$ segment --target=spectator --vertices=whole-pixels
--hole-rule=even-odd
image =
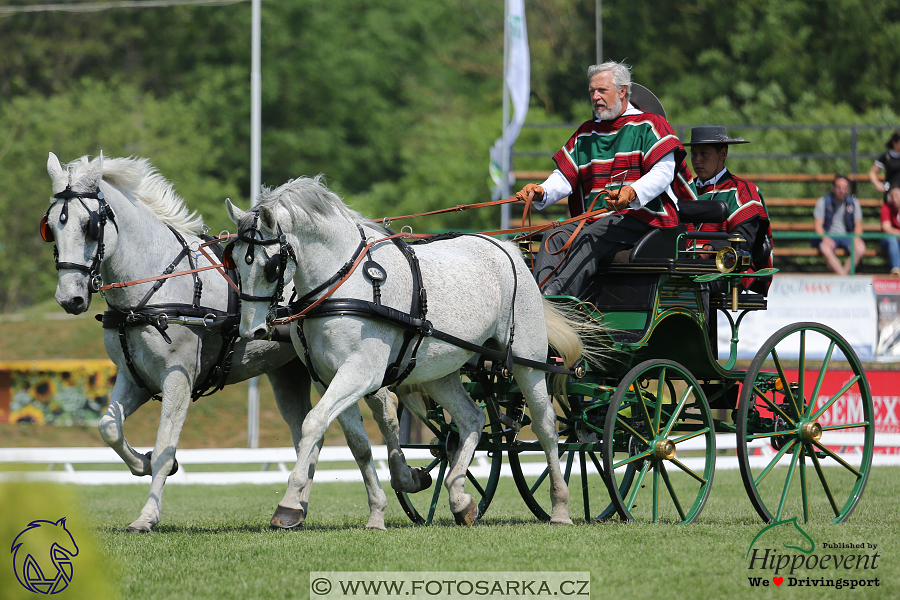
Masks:
[[[725,126],[702,126],[691,128],[691,141],[682,145],[690,148],[692,166],[696,174],[695,183],[699,200],[721,200],[727,204],[729,213],[726,221],[722,223],[703,223],[698,230],[703,231],[732,233],[746,239],[752,255],[752,271],[772,267],[772,238],[769,218],[762,195],[755,184],[734,176],[725,165],[730,145],[750,143],[741,138],[729,138]],[[748,278],[744,283],[754,291],[764,294],[767,290],[772,278]],[[710,241],[698,240],[697,244],[707,250],[716,251],[730,243],[726,241]]]
[[[830,270],[839,275],[848,275],[859,263],[865,252],[865,244],[861,238],[851,234],[862,235],[862,214],[859,202],[850,192],[850,183],[848,178],[842,175],[835,175],[831,192],[818,199],[813,213],[815,231],[822,238],[811,243],[823,255]],[[835,254],[836,248],[842,248],[855,259],[849,257],[843,264]]]
[[[881,231],[892,236],[881,239],[881,248],[888,256],[891,268],[890,274],[900,277],[900,186],[890,188],[887,194],[887,198],[881,209]]]
[[[686,152],[664,117],[640,110],[630,103],[632,87],[630,67],[620,63],[609,62],[588,68],[588,90],[595,118],[582,124],[561,150],[553,156],[558,168],[541,184],[527,184],[515,197],[534,202],[534,208],[540,209],[572,194],[583,201],[583,207],[591,206],[600,192],[608,189],[610,195],[607,205],[612,211],[582,224],[581,232],[573,238],[577,225],[573,223],[556,230],[565,234],[547,236],[542,244],[535,261],[535,275],[545,295],[567,294],[579,297],[590,289],[593,277],[604,263],[609,263],[618,251],[632,247],[645,234],[655,228],[672,228],[678,225],[678,202],[697,200],[686,161]],[[571,243],[562,238],[567,233]]]
[[[891,188],[900,187],[900,130],[894,132],[886,144],[887,151],[883,154],[875,161],[868,174],[869,179],[876,190],[885,194],[884,198],[887,200],[887,193]],[[883,183],[878,179],[878,172],[883,169],[885,172],[885,179]]]

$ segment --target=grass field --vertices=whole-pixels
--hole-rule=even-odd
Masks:
[[[827,588],[750,587],[748,576],[773,577],[774,571],[748,570],[747,550],[763,526],[747,500],[737,471],[721,471],[700,522],[689,526],[608,523],[553,527],[537,522],[524,507],[511,480],[502,480],[494,501],[480,525],[467,529],[454,526],[443,499],[437,526],[412,527],[391,494],[386,533],[363,529],[367,514],[364,491],[359,484],[315,484],[306,528],[297,532],[269,531],[267,522],[284,486],[170,486],[166,491],[162,524],[153,533],[139,536],[122,531],[146,500],[146,486],[69,487],[61,495],[74,494],[79,510],[70,511],[68,522],[92,533],[94,544],[105,561],[105,576],[121,598],[248,599],[309,598],[309,571],[590,571],[592,598],[666,599],[761,598],[900,598],[900,497],[897,493],[900,468],[874,468],[862,501],[848,523],[841,525],[818,523],[801,526],[817,544],[815,554],[851,554],[873,550],[826,550],[821,543],[877,543],[880,557],[875,570],[798,570],[793,576],[817,578],[878,578],[882,585],[861,590]],[[15,506],[22,519],[58,518],[66,512],[50,499],[50,516],[36,514],[38,507]],[[772,537],[767,544],[785,554],[781,538]],[[76,592],[79,572],[77,568],[71,586]],[[796,535],[786,537],[783,542],[797,544]]]

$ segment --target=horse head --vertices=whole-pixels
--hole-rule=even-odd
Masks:
[[[92,294],[99,286],[99,267],[104,255],[116,242],[117,227],[106,228],[107,222],[115,223],[111,210],[105,200],[100,186],[103,176],[103,152],[90,163],[85,156],[79,164],[73,163],[64,169],[55,154],[49,153],[47,168],[54,194],[51,205],[41,221],[41,235],[46,242],[55,242],[54,257],[59,275],[57,290],[55,296],[58,303],[70,314],[81,314],[89,308]]]
[[[239,330],[241,336],[253,339],[263,339],[269,335],[277,306],[284,301],[283,295],[285,284],[293,279],[297,264],[293,248],[279,222],[275,207],[265,206],[249,211],[243,211],[226,199],[226,207],[229,217],[237,226],[237,239],[226,248],[226,266],[237,269],[240,275],[242,308]]]

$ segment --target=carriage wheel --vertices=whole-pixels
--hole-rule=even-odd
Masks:
[[[607,481],[610,496],[622,520],[652,522],[665,521],[683,524],[692,523],[697,519],[708,497],[713,479],[715,460],[715,434],[711,411],[700,385],[684,366],[670,360],[648,360],[636,366],[624,376],[610,402],[605,424],[603,440],[603,467],[610,476]],[[633,476],[635,480],[627,486],[622,485]]]
[[[573,416],[577,411],[573,411],[571,406],[581,400],[581,396],[569,396],[570,406],[562,407],[562,414],[558,415],[560,430],[560,444],[579,444],[579,448],[559,449],[558,455],[564,478],[569,488],[569,505],[573,518],[576,511],[582,513],[585,522],[602,521],[616,515],[616,509],[610,501],[602,465],[600,435],[583,421]],[[513,447],[508,452],[509,465],[516,485],[525,503],[535,516],[542,521],[549,522],[550,497],[548,471],[546,456],[542,450],[533,447],[526,450]],[[635,471],[633,467],[620,484],[624,494],[630,486]],[[512,415],[521,424],[524,414],[524,399]],[[599,426],[603,420],[596,419]],[[585,398],[585,402],[590,402],[590,398]]]
[[[426,450],[430,453],[423,466],[433,478],[431,488],[414,494],[395,491],[399,502],[405,513],[417,525],[427,525],[432,523],[440,502],[447,503],[447,492],[444,486],[444,479],[457,448],[458,434],[450,423],[445,422],[445,412],[430,399],[426,399],[427,418],[424,422],[433,438],[426,444],[401,444],[410,463],[415,451]],[[496,491],[502,465],[502,453],[498,451],[486,452],[476,451],[475,458],[466,473],[466,490],[478,504],[479,519],[485,514]],[[499,436],[502,428],[492,404],[488,402],[488,414],[484,432]],[[398,412],[398,420],[405,409],[401,403]],[[417,415],[413,414],[413,422],[422,423]]]
[[[742,478],[752,504],[763,520],[769,522],[780,521],[792,515],[802,516],[805,522],[817,517],[839,524],[849,517],[858,503],[866,484],[872,459],[874,440],[874,413],[871,392],[861,363],[850,345],[833,329],[817,323],[798,323],[782,328],[768,339],[753,360],[743,382],[736,415],[738,456]]]

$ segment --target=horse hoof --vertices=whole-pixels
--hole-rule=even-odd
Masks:
[[[478,520],[478,507],[473,498],[468,505],[461,511],[453,514],[457,525],[471,526]]]
[[[294,529],[304,526],[305,515],[302,509],[292,509],[283,507],[279,505],[276,510],[270,522],[270,527],[274,529]]]
[[[429,489],[433,481],[431,475],[425,468],[419,467],[411,471],[417,486],[416,492],[423,491]]]
[[[136,534],[150,533],[151,528],[147,526],[136,526],[132,524],[127,527],[125,531],[129,533]]]
[[[558,525],[567,526],[574,526],[574,522],[570,519],[567,519],[563,520],[552,520],[550,521],[550,525],[554,526]]]
[[[168,475],[169,476],[174,475],[178,471],[179,465],[176,457],[174,460],[173,466]],[[152,462],[152,451],[149,451],[144,455],[148,460]]]

